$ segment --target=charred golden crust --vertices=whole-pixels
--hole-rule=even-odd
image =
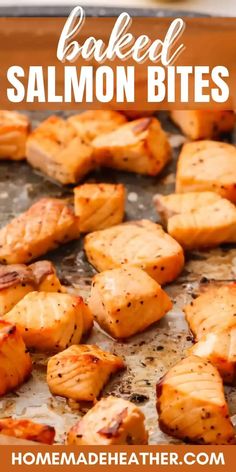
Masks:
[[[128,408],[125,408],[123,411],[114,418],[111,421],[109,426],[103,428],[98,431],[98,434],[102,435],[108,438],[114,438],[119,436],[119,430],[123,423],[123,420],[127,417],[128,413]]]
[[[156,392],[157,398],[161,397],[163,388],[163,385],[165,380],[165,376],[163,376],[156,385]]]
[[[27,284],[32,285],[32,287],[36,289],[44,279],[47,276],[55,273],[54,267],[50,261],[40,261],[28,266],[22,264],[18,264],[4,265],[0,266],[0,291],[11,287],[20,284]]]
[[[30,420],[22,419],[5,418],[0,420],[0,433],[4,435],[16,437],[16,438],[29,440],[50,445],[53,444],[55,436],[55,431],[54,427],[47,425],[42,424],[38,424]]]
[[[34,286],[35,281],[34,276],[30,268],[22,264],[15,264],[11,265],[5,266],[0,266],[0,290],[4,290],[5,289],[13,286],[17,284],[33,284]]]
[[[46,261],[39,261],[32,264],[29,267],[31,270],[33,274],[35,281],[36,285],[40,285],[41,283],[44,279],[47,276],[55,273],[55,270],[53,265],[50,261],[44,260]]]
[[[134,126],[132,128],[133,133],[136,135],[137,135],[148,129],[148,128],[152,121],[152,120],[151,116],[149,119],[149,117],[147,118],[143,118],[138,120]]]
[[[16,332],[16,326],[3,320],[0,320],[0,344],[2,344],[9,336],[13,336]]]

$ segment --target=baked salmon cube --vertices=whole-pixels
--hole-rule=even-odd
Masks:
[[[0,434],[20,439],[24,439],[50,445],[53,444],[55,435],[55,429],[51,426],[43,424],[36,423],[30,420],[26,419],[21,419],[5,418],[0,420]]]
[[[97,137],[91,142],[94,149],[94,157],[98,164],[117,169],[137,173],[151,175],[157,175],[169,161],[171,156],[171,149],[166,134],[161,127],[161,125],[157,119],[152,118],[143,118],[127,123],[110,133]]]
[[[190,328],[196,340],[198,341],[205,335],[212,332],[227,330],[236,327],[236,283],[226,285],[209,287],[195,299],[190,302],[190,304],[186,305],[183,310]]]
[[[233,328],[226,329],[222,331],[210,332],[205,335],[201,337],[200,341],[193,346],[190,350],[190,353],[197,356],[207,360],[211,362],[218,370],[225,384],[231,384],[235,381],[236,371],[236,326]]]
[[[107,110],[90,110],[79,114],[71,116],[68,120],[68,122],[75,130],[78,136],[84,141],[89,143],[98,136],[111,132],[120,126],[127,122],[125,116],[121,113],[117,111]]]
[[[236,242],[236,207],[229,201],[222,198],[217,202],[208,206],[202,207],[190,213],[177,214],[169,218],[167,225],[168,233],[179,242],[184,249],[189,249],[213,247],[223,243]]]
[[[235,123],[235,115],[233,111],[226,111],[216,110],[212,111],[204,110],[173,110],[170,114],[171,118],[176,125],[180,128],[182,132],[192,140],[205,139],[217,138],[222,134],[232,131],[234,127]]]
[[[99,184],[87,183],[74,189],[74,197],[75,213],[79,218],[79,227],[81,232],[85,233],[103,229],[121,223],[124,217],[125,205],[125,187],[121,184],[116,185],[114,184],[107,184],[103,183]]]
[[[31,292],[24,297],[13,309],[4,316],[5,320],[16,324],[28,348],[35,349],[41,351],[60,351],[73,344],[79,343],[84,331],[84,318],[88,309],[81,297],[77,297],[69,294],[42,292]]]
[[[236,204],[236,147],[226,143],[206,140],[197,142],[188,143],[184,145],[180,154],[177,166],[176,183],[176,193],[182,193],[196,191],[213,191],[219,193],[222,197],[230,200]]]
[[[145,417],[139,408],[130,402],[121,398],[110,396],[99,401],[69,430],[67,437],[67,445],[77,445],[75,446],[86,445],[131,445],[129,444],[138,445],[147,444],[148,438],[148,434],[145,428]]]
[[[115,338],[126,338],[146,329],[146,328],[160,319],[173,307],[170,299],[157,282],[141,269],[130,266],[125,266],[120,268],[109,270],[96,275],[93,279],[89,304],[90,309],[93,314],[95,319],[102,328]]]
[[[25,158],[26,154],[26,141],[30,130],[30,126],[28,118],[24,115],[17,112],[13,111],[0,110],[0,159],[21,160]]]
[[[225,398],[222,380],[216,368],[207,361],[195,356],[189,356],[170,369],[157,385],[157,408],[159,416],[159,423],[161,430],[170,435],[188,442],[192,442],[196,444],[231,444],[235,443],[235,435],[233,426],[230,420],[228,406]]]
[[[54,268],[51,262],[47,261],[39,261],[29,266],[22,264],[14,264],[0,267],[0,316],[2,316],[9,311],[29,292],[37,290],[41,290],[55,292],[53,291],[61,292],[63,289],[57,276]]]
[[[56,116],[52,116],[43,122],[32,132],[27,141],[26,150],[26,155],[28,163],[35,168],[62,184],[72,184],[77,182],[85,176],[94,166],[92,156],[93,152],[91,146],[83,142],[77,134],[73,127],[66,121]]]
[[[105,230],[95,232],[86,236],[84,245],[87,257],[89,261],[99,272],[110,269],[120,267],[124,264],[129,264],[144,270],[161,285],[173,281],[180,273],[184,265],[184,255],[181,246],[163,230],[161,226],[154,223],[148,220],[141,220],[124,223]]]
[[[30,356],[26,349],[25,344],[20,333],[16,326],[2,319],[0,321],[0,395],[3,395],[15,389],[28,379],[32,370],[32,364]]]
[[[158,213],[159,214],[164,225],[168,225],[167,224],[168,219],[175,215],[187,213],[191,213],[200,208],[213,204],[217,202],[221,199],[221,196],[214,192],[207,191],[203,192],[194,192],[178,193],[174,193],[167,195],[156,194],[153,199],[154,204]]]
[[[78,218],[74,215],[72,211],[62,200],[51,198],[43,198],[34,204],[25,212],[16,217],[0,230],[0,264],[16,264],[28,262],[44,254],[48,251],[56,248],[61,244],[68,242],[79,237],[79,229]]]
[[[122,358],[105,351],[94,345],[74,345],[49,359],[47,371],[47,380],[50,391],[55,395],[58,395],[78,401],[85,401],[94,402],[111,376],[120,370],[124,369],[125,365]]]

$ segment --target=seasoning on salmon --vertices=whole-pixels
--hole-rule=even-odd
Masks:
[[[84,141],[91,144],[91,141],[97,137],[107,133],[111,132],[120,126],[127,122],[125,116],[121,113],[117,111],[107,110],[89,110],[82,113],[72,116],[68,118],[68,123],[75,129],[78,136]]]
[[[161,226],[154,223],[148,220],[141,220],[124,223],[105,230],[95,232],[90,234],[85,237],[85,249],[88,260],[99,272],[109,269],[120,267],[124,264],[129,264],[144,270],[161,285],[173,281],[180,273],[184,265],[184,255],[181,246],[163,230]]]
[[[196,192],[178,193],[174,193],[167,195],[156,194],[153,199],[154,204],[158,213],[159,214],[164,225],[168,225],[167,224],[168,219],[175,215],[188,213],[192,213],[200,208],[213,204],[217,202],[221,199],[220,195],[214,192],[208,191],[203,192]]]
[[[53,292],[61,292],[63,289],[57,276],[53,264],[48,261],[39,261],[29,266],[22,264],[13,264],[4,266],[0,266],[0,316],[2,316],[9,311],[28,293],[32,291],[39,290]]]
[[[60,351],[73,344],[79,343],[85,329],[87,332],[87,326],[84,327],[84,317],[87,317],[88,308],[81,297],[77,297],[69,294],[42,292],[31,292],[24,297],[21,301],[17,303],[13,309],[4,316],[4,319],[16,324],[22,335],[27,347],[42,351]]]
[[[44,424],[39,424],[27,419],[3,418],[5,419],[0,419],[0,434],[20,439],[24,439],[50,445],[53,444],[55,436],[55,429],[51,426]]]
[[[177,166],[176,183],[176,192],[181,193],[196,191],[213,191],[218,193],[224,198],[226,198],[236,204],[236,147],[227,143],[206,140],[197,142],[188,143],[184,145],[180,154]]]
[[[111,375],[126,367],[121,357],[116,356],[100,349],[97,345],[73,345],[64,351],[50,358],[48,363],[47,374],[47,380],[51,393],[78,401],[84,401],[95,402],[101,391],[109,379]]]
[[[85,233],[103,229],[121,223],[124,217],[125,205],[125,187],[121,184],[107,184],[103,183],[99,184],[95,183],[86,183],[80,186],[79,186],[74,189],[74,197],[75,213],[79,218],[79,227],[81,232]]]
[[[233,130],[235,123],[235,115],[233,111],[228,111],[216,110],[212,111],[206,110],[172,110],[170,113],[171,118],[175,124],[179,127],[184,134],[193,140],[206,139],[217,138],[222,134],[227,133]]]
[[[230,384],[235,381],[236,373],[236,325],[235,327],[223,330],[208,333],[201,337],[200,341],[191,348],[190,352],[195,355],[208,360],[217,368],[225,384]]]
[[[28,262],[44,254],[48,251],[56,248],[61,244],[68,242],[79,237],[79,230],[78,219],[73,213],[71,209],[61,200],[53,198],[43,198],[34,204],[26,211],[15,218],[0,230],[0,264],[16,264]]]
[[[27,161],[30,165],[39,170],[51,178],[63,184],[72,184],[77,182],[83,178],[94,166],[92,157],[93,151],[91,147],[80,139],[75,130],[69,122],[56,116],[52,116],[43,122],[32,132],[27,141],[26,152]]]
[[[67,437],[67,445],[83,445],[140,445],[147,444],[148,436],[144,423],[145,419],[143,414],[139,408],[130,402],[121,398],[110,396],[99,401],[69,430]]]
[[[32,364],[30,356],[26,349],[25,344],[19,331],[16,326],[2,319],[0,321],[0,395],[3,395],[16,389],[25,381],[29,378],[32,370]]]
[[[174,215],[168,219],[167,228],[168,232],[175,240],[179,242],[184,249],[192,249],[199,248],[214,247],[220,244],[225,243],[236,242],[236,209],[235,205],[226,199],[222,199],[211,205],[201,207],[190,213],[185,213]]]
[[[24,115],[14,111],[0,110],[0,160],[5,159],[16,160],[16,161],[24,159],[26,155],[26,142],[28,134],[29,134],[30,126],[28,118]]]
[[[224,394],[223,384],[220,376],[216,368],[207,361],[195,356],[189,356],[170,369],[157,385],[157,407],[159,418],[159,425],[162,431],[186,442],[191,442],[197,444],[235,444],[235,435],[233,426],[230,420],[228,406]]]
[[[195,299],[191,301],[191,303],[184,307],[184,312],[189,326],[197,341],[201,339],[203,335],[220,330],[229,330],[236,326],[236,283],[220,286],[213,286],[209,287]]]
[[[91,311],[94,315],[95,319],[102,328],[115,338],[126,338],[146,329],[149,326],[160,319],[173,307],[170,299],[157,282],[141,269],[130,266],[125,266],[120,268],[109,270],[96,275],[93,279],[89,304]]]
[[[110,133],[99,136],[92,141],[92,145],[94,149],[94,157],[97,163],[104,166],[126,171],[150,175],[158,175],[169,161],[171,156],[171,149],[166,134],[161,127],[159,121],[155,118],[145,117],[125,124],[114,131]]]

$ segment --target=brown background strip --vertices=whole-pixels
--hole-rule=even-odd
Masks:
[[[102,104],[94,98],[94,102],[90,104],[82,103],[28,103],[24,101],[16,104],[8,101],[6,91],[11,86],[6,78],[8,68],[13,65],[18,65],[24,68],[26,75],[22,82],[27,85],[27,73],[29,66],[40,65],[44,67],[45,85],[47,90],[47,65],[56,66],[56,92],[63,95],[64,81],[64,66],[56,57],[57,44],[66,18],[0,18],[0,104],[1,108],[16,109],[39,109],[43,110],[50,109],[106,108],[141,109],[206,108],[221,108],[225,109],[236,108],[236,18],[196,18],[186,19],[186,28],[180,41],[185,44],[185,51],[180,54],[174,65],[202,65],[207,65],[211,68],[217,65],[223,65],[229,69],[230,77],[227,81],[230,88],[230,97],[227,103],[217,104],[213,101],[201,105],[193,103],[193,84],[190,80],[190,99],[188,104],[178,102],[170,104],[165,101],[157,104],[150,104],[146,103],[147,89],[146,77],[148,65],[154,65],[147,62],[141,65],[136,65],[135,103],[117,104],[115,98],[109,104]],[[134,18],[130,31],[136,36],[147,33],[152,40],[158,38],[163,39],[166,32],[171,22],[169,18]],[[107,42],[115,21],[115,18],[87,18],[78,39],[82,43],[90,34]],[[104,65],[108,65],[114,69],[118,65],[135,65],[130,61],[123,62],[116,60],[111,62],[107,61]],[[98,68],[98,63],[80,60],[73,64],[79,67],[83,65],[91,65]],[[179,87],[178,80],[176,86],[177,91]]]
[[[116,451],[127,453],[128,456],[134,452],[138,455],[142,452],[161,453],[178,453],[178,459],[181,465],[162,465],[163,470],[167,471],[180,470],[184,472],[191,470],[195,472],[202,470],[216,472],[230,472],[235,470],[236,462],[236,446],[193,446],[172,445],[168,446],[158,446],[136,447],[132,446],[94,447],[76,447],[56,446],[52,447],[44,446],[5,446],[0,448],[1,458],[1,468],[2,472],[10,472],[13,470],[24,472],[30,470],[31,472],[43,470],[45,472],[58,469],[71,471],[77,466],[81,472],[87,471],[89,466],[81,464],[79,465],[65,465],[61,466],[55,465],[12,465],[12,452],[21,454],[28,453],[32,453],[36,456],[39,451],[43,453],[50,452],[51,456],[55,452],[60,454],[65,453],[69,456],[70,452],[74,452],[76,458],[82,452],[87,458],[89,453],[110,452],[112,453]],[[212,465],[208,464],[204,465],[197,464],[189,465],[184,465],[184,454],[191,453],[196,455],[201,454],[200,462],[203,460],[202,453],[207,453],[210,458],[212,453],[216,455],[223,452],[224,455],[225,465]],[[108,470],[111,472],[124,470],[125,465],[93,465],[92,469],[94,472],[103,470],[105,472]],[[152,470],[159,470],[159,466],[155,465],[150,465],[147,460],[147,465],[128,465],[130,472],[141,470],[145,472]],[[30,460],[29,454],[27,459]]]

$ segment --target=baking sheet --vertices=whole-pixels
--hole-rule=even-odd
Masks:
[[[198,13],[189,11],[172,9],[165,9],[156,7],[150,8],[140,8],[112,7],[82,5],[87,17],[88,16],[96,17],[100,16],[105,17],[116,17],[125,11],[127,11],[132,17],[136,16],[155,17],[167,17],[178,16],[183,17],[204,16],[208,17],[210,14]],[[69,14],[76,5],[67,3],[66,5],[47,5],[42,6],[38,5],[24,6],[0,6],[0,16],[25,17],[41,17],[45,16],[54,17],[67,17]]]
[[[112,378],[102,395],[113,394],[128,399],[138,404],[145,414],[150,436],[150,444],[160,444],[178,442],[159,431],[155,403],[155,386],[160,377],[175,363],[185,356],[187,350],[193,343],[182,313],[182,307],[200,290],[204,290],[208,283],[219,284],[236,279],[236,246],[227,246],[208,251],[187,253],[187,260],[184,270],[179,279],[165,288],[174,302],[172,311],[161,321],[146,331],[122,343],[112,340],[96,326],[87,342],[97,344],[101,347],[124,357],[128,369]],[[41,422],[45,422],[55,427],[57,432],[56,442],[63,443],[65,433],[74,422],[88,409],[88,405],[81,405],[50,394],[46,382],[46,369],[47,357],[40,354],[33,354],[34,367],[31,379],[15,392],[7,395],[0,400],[0,417],[12,416],[29,418]],[[160,113],[159,117],[168,133],[173,149],[174,158],[161,175],[154,178],[108,170],[97,171],[87,176],[86,181],[123,182],[127,189],[126,220],[148,218],[154,221],[159,220],[152,202],[153,194],[158,193],[168,193],[174,190],[174,183],[176,159],[181,145],[185,139],[167,118],[167,113]],[[33,202],[46,195],[72,198],[72,187],[64,188],[50,181],[25,163],[0,162],[0,227],[12,218],[29,207]],[[82,240],[70,243],[45,256],[54,262],[62,281],[71,292],[88,296],[91,278],[95,272],[85,259]],[[226,391],[232,417],[236,419],[236,389],[227,387]],[[34,127],[51,112],[27,112]],[[235,134],[230,140],[236,142]],[[67,113],[58,113],[62,116],[67,116]]]

